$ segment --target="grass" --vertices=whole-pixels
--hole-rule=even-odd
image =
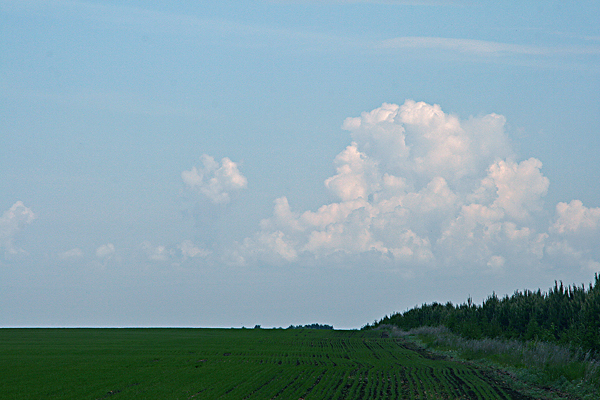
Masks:
[[[596,399],[600,398],[600,361],[593,359],[590,353],[550,343],[537,341],[523,342],[514,340],[482,339],[477,340],[465,339],[450,332],[446,327],[420,327],[406,332],[390,326],[383,328],[393,332],[393,336],[411,338],[425,348],[458,360],[462,360],[503,369],[515,378],[516,388],[529,393],[534,397],[543,395],[537,390],[541,387],[546,389],[543,396],[549,398],[561,398]],[[527,384],[532,385],[528,390]]]
[[[253,329],[0,329],[0,398],[8,399],[305,399],[528,399],[483,369],[424,353],[401,338],[382,338],[377,331],[360,331]]]

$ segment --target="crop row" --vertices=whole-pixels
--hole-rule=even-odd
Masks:
[[[237,330],[191,329],[67,330],[0,330],[0,373],[5,384],[3,398],[25,399],[29,398],[94,399],[109,398],[113,400],[133,398],[214,399],[511,399],[510,393],[474,368],[446,360],[434,360],[407,348],[400,339],[380,338],[372,332],[311,330]]]

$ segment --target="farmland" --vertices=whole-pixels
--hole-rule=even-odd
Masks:
[[[503,399],[524,398],[480,370],[469,365],[431,357],[410,347],[399,338],[380,338],[380,332],[295,329],[156,329],[0,329],[0,371],[1,399],[12,399],[274,399]]]

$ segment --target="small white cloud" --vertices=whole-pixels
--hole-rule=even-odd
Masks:
[[[212,253],[205,249],[200,248],[194,245],[194,243],[190,240],[186,240],[181,243],[176,247],[181,251],[183,258],[191,258],[198,257],[202,258],[206,257]]]
[[[591,231],[600,228],[600,208],[586,208],[580,200],[573,200],[569,203],[561,202],[557,204],[556,209],[557,219],[550,229],[554,232],[561,234],[573,234],[585,230]]]
[[[162,245],[154,246],[148,241],[144,241],[139,245],[144,252],[149,260],[153,261],[162,262],[167,261],[174,256],[174,251]]]
[[[573,200],[569,203],[562,202],[557,204],[555,219],[549,228],[549,237],[546,252],[550,255],[557,258],[562,259],[564,263],[568,263],[572,265],[578,265],[584,270],[592,269],[599,265],[600,257],[600,222],[600,208],[588,208],[579,200]],[[597,268],[594,272],[598,272]]]
[[[226,157],[222,159],[220,164],[214,160],[214,158],[205,154],[200,157],[203,166],[199,168],[193,167],[188,171],[183,171],[181,175],[184,182],[188,188],[197,192],[208,198],[212,202],[216,204],[225,204],[230,202],[230,193],[241,190],[247,187],[247,180],[240,172],[237,164]]]
[[[101,259],[110,259],[115,253],[115,247],[112,243],[108,243],[98,247],[96,250],[96,256]]]
[[[59,257],[62,259],[66,260],[82,258],[84,256],[84,252],[80,249],[78,248],[74,248],[67,251],[60,253],[59,252]]]
[[[15,235],[27,225],[32,223],[36,216],[31,209],[25,206],[22,201],[17,201],[6,211],[5,211],[0,219],[0,248],[4,249],[5,253],[12,254],[24,253],[24,250],[17,247],[13,243]]]
[[[139,246],[140,254],[144,260],[160,263],[171,262],[175,265],[190,258],[205,258],[212,253],[208,250],[196,246],[191,240],[185,240],[174,247],[170,247],[163,245],[154,245],[149,241],[142,242]]]
[[[153,249],[153,250],[151,254],[150,255],[150,259],[156,261],[164,261],[168,260],[171,255],[169,251],[167,250],[165,246],[160,245]]]

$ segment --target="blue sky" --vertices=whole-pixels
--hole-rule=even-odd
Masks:
[[[162,2],[28,1],[0,1],[0,326],[283,326],[316,322],[354,329],[390,313],[429,301],[481,301],[493,292],[510,295],[515,289],[548,289],[556,279],[578,284],[590,282],[600,266],[600,30],[599,2],[343,1]]]

